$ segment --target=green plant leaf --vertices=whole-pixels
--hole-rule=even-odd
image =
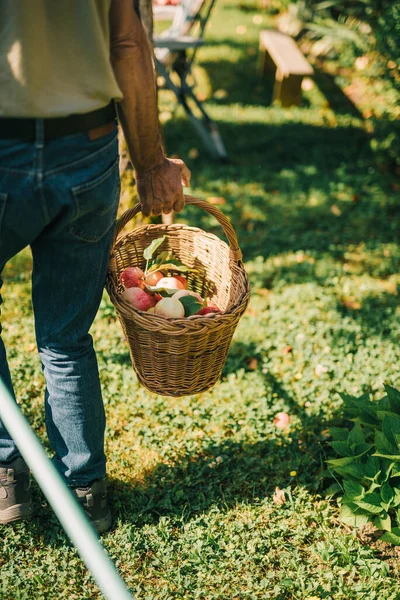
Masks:
[[[347,442],[350,446],[354,445],[354,446],[365,443],[365,437],[362,429],[359,423],[356,423],[353,428],[350,432],[348,436],[348,442]]]
[[[386,438],[389,442],[391,444],[398,449],[400,448],[400,418],[396,416],[397,417],[391,417],[393,416],[386,415],[383,420],[382,427],[382,431]]]
[[[326,461],[328,465],[332,468],[336,469],[336,467],[340,467],[350,465],[348,464],[354,463],[354,457],[352,456],[348,456],[344,457],[335,459],[331,459]]]
[[[150,245],[145,249],[143,253],[143,257],[147,260],[150,260],[153,256],[154,252],[159,248],[166,238],[167,236],[165,235],[160,238],[158,238],[152,241]]]
[[[345,492],[348,498],[352,501],[360,499],[364,497],[365,491],[362,485],[352,480],[344,480],[343,484],[344,486]]]
[[[332,441],[334,442],[330,442],[331,447],[335,450],[335,452],[341,456],[352,457],[353,453],[349,445],[344,441]]]
[[[384,387],[392,409],[396,414],[400,415],[400,391],[386,384]]]
[[[394,498],[395,494],[393,489],[388,482],[386,482],[382,485],[380,493],[382,500],[385,504],[390,505],[390,504]]]
[[[360,423],[374,428],[379,426],[380,422],[376,414],[378,406],[378,402],[371,402],[369,399],[369,394],[367,393],[358,398],[345,394],[340,394],[344,404],[345,413],[351,418],[355,419]]]
[[[187,295],[189,296],[184,296],[178,299],[183,304],[185,311],[185,316],[191,316],[197,313],[203,306],[203,305],[195,296]]]
[[[398,453],[397,447],[390,443],[382,431],[376,430],[375,433],[375,446],[376,450],[373,455],[394,460],[400,460],[400,456]]]
[[[400,505],[400,489],[398,488],[393,488],[394,492],[394,495],[393,506],[396,507]]]
[[[365,443],[361,443],[356,445],[353,449],[354,455],[354,457],[360,457],[369,451],[374,446],[371,444]]]
[[[348,438],[349,434],[347,429],[343,428],[336,427],[332,427],[328,429],[331,436],[334,441],[346,441]]]
[[[350,476],[358,480],[362,479],[364,475],[364,465],[357,463],[353,462],[343,466],[335,467],[336,472],[342,476]]]
[[[400,463],[398,462],[393,462],[392,465],[393,465],[390,473],[390,477],[400,477]]]
[[[388,531],[391,531],[391,519],[387,512],[386,512],[381,515],[377,517],[373,520],[373,523],[377,529]]]
[[[367,479],[372,481],[376,480],[379,476],[381,472],[381,468],[380,459],[375,456],[369,456],[363,466],[364,476]]]
[[[383,508],[381,504],[381,495],[375,492],[371,492],[373,493],[366,494],[363,499],[359,500],[355,500],[354,503],[360,508],[370,513],[375,514],[379,514],[383,512]]]
[[[358,509],[356,505],[349,503],[351,504],[343,504],[340,511],[339,518],[344,524],[357,528],[362,526],[369,522],[369,516]]]
[[[396,527],[390,531],[386,531],[379,539],[382,541],[394,544],[395,545],[400,545],[400,528]]]

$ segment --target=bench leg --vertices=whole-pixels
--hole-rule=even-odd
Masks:
[[[288,107],[292,105],[300,105],[302,96],[301,91],[301,85],[303,77],[302,75],[290,75],[287,77],[283,77],[281,73],[277,69],[273,98],[280,101],[283,107]]]
[[[274,74],[276,70],[276,66],[269,54],[266,50],[265,50],[262,55],[261,73],[264,75],[268,72],[273,72]]]

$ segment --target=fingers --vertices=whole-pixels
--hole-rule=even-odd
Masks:
[[[163,213],[170,214],[173,210],[176,212],[181,212],[185,205],[183,190],[182,186],[186,187],[190,185],[191,177],[191,172],[184,162],[180,159],[172,159],[166,158],[166,165],[164,164],[163,168],[152,171],[151,175],[146,177],[138,178],[137,183],[139,197],[142,204],[142,213],[144,217],[159,216]]]
[[[190,186],[191,176],[191,172],[184,162],[182,166],[182,182],[183,186],[188,187]]]
[[[183,209],[185,205],[184,194],[183,196],[183,191],[181,188],[180,193],[178,198],[175,202],[173,206],[174,211],[177,212],[181,212]]]

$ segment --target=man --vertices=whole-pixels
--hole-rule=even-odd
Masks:
[[[166,158],[162,148],[158,126],[153,64],[146,35],[134,11],[132,0],[0,0],[0,274],[8,260],[26,246],[31,247],[33,257],[32,294],[37,344],[46,380],[45,407],[47,433],[54,452],[54,464],[100,533],[111,527],[111,516],[106,497],[104,441],[105,418],[96,359],[89,330],[101,300],[119,197],[118,150],[114,100],[135,170],[138,191],[145,216],[183,210],[184,204],[182,186],[190,184],[190,172],[182,161]],[[0,420],[0,524],[32,516],[32,507],[29,488],[29,471],[15,444]],[[4,345],[0,336],[0,377],[13,394]]]

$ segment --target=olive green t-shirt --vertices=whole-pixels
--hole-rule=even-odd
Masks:
[[[108,16],[111,0],[0,0],[0,117],[56,117],[92,111],[108,104],[112,98],[121,100],[122,96],[114,76],[110,60],[110,41]]]

